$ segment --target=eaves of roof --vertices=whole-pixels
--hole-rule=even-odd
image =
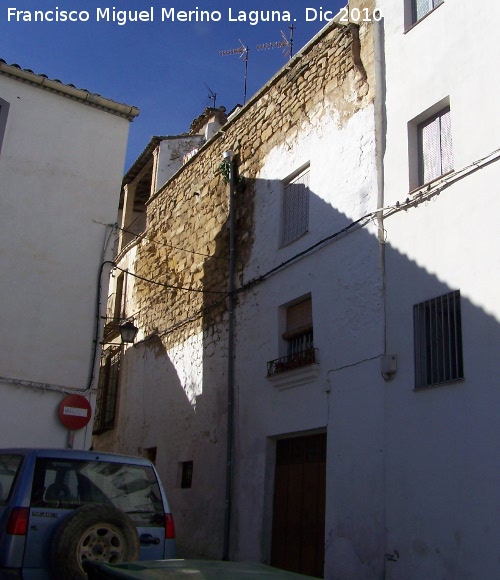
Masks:
[[[168,136],[153,136],[145,148],[126,173],[123,178],[122,185],[125,185],[134,181],[137,176],[143,169],[149,160],[155,149],[162,141],[171,140],[175,140],[188,137],[194,137],[188,133],[181,133],[183,134]]]
[[[138,116],[140,111],[137,107],[119,103],[83,89],[79,89],[71,84],[65,84],[56,79],[49,79],[45,74],[37,74],[29,69],[24,69],[16,64],[9,65],[2,59],[0,59],[0,73],[18,81],[23,82],[71,99],[81,103],[127,119],[131,121]]]

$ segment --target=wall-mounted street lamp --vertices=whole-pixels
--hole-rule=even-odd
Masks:
[[[119,327],[122,343],[133,343],[138,332],[138,328],[130,321],[126,321]]]

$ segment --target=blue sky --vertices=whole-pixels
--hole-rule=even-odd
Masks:
[[[210,105],[209,89],[217,94],[216,106],[224,105],[229,111],[236,103],[243,101],[244,75],[244,61],[238,55],[220,56],[219,51],[238,48],[241,40],[249,48],[247,100],[288,61],[280,49],[256,51],[256,45],[282,41],[281,30],[289,37],[289,21],[261,22],[253,25],[248,22],[230,21],[229,10],[235,20],[243,10],[248,16],[250,11],[271,10],[288,11],[294,20],[294,54],[326,24],[325,20],[306,21],[306,8],[310,8],[309,16],[320,15],[320,8],[336,13],[348,0],[246,0],[170,0],[7,0],[0,10],[0,57],[10,64],[16,64],[117,101],[140,107],[141,115],[131,124],[125,170],[129,167],[144,148],[152,135],[172,135],[188,131],[191,121]],[[23,21],[27,11],[57,11],[85,11],[90,14],[88,22],[45,22]],[[162,8],[187,11],[196,9],[222,13],[220,21],[200,22],[162,21]],[[115,21],[97,20],[97,10],[108,8],[111,16],[113,7],[117,10],[148,11],[153,7],[153,21],[131,22],[121,25]],[[8,7],[24,12],[18,19],[14,11],[8,19]]]

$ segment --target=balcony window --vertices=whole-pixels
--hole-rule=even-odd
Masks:
[[[268,362],[267,376],[269,377],[278,373],[287,371],[310,365],[317,362],[316,351],[314,347],[312,315],[312,299],[309,297],[299,302],[291,305],[286,308],[286,327],[282,337],[286,341],[287,355]]]

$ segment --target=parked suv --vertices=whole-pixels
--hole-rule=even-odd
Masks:
[[[142,458],[87,451],[42,449],[0,449],[0,578],[22,578],[78,580],[86,578],[81,564],[86,559],[114,563],[139,559],[144,560],[175,558],[175,534],[173,520],[165,493],[152,462]]]

